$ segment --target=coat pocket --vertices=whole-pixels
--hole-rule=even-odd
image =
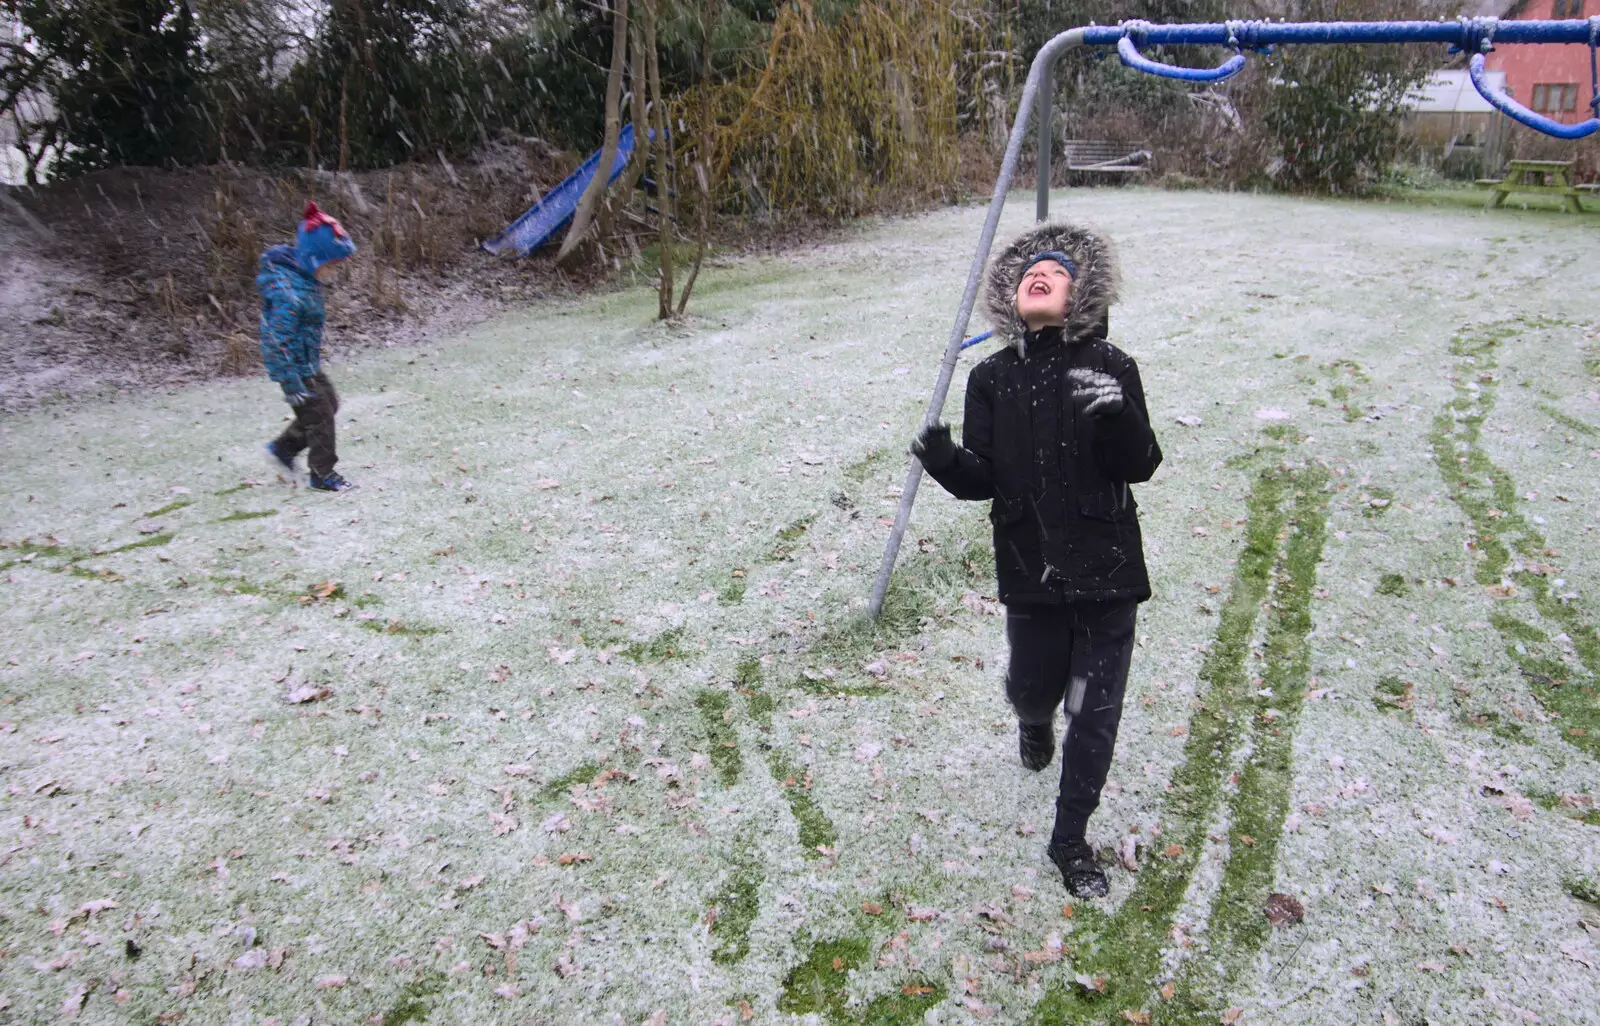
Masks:
[[[1027,500],[1021,497],[1013,498],[998,496],[993,500],[989,513],[989,519],[996,528],[1010,527],[1018,523],[1027,515]]]
[[[1137,516],[1137,505],[1130,490],[1124,485],[1114,485],[1109,489],[1081,495],[1078,499],[1079,512],[1084,517],[1089,519],[1110,522],[1121,522],[1135,520]]]

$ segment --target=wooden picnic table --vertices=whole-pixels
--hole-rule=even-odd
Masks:
[[[1584,212],[1579,200],[1580,190],[1570,182],[1571,161],[1526,160],[1510,160],[1508,166],[1508,172],[1504,179],[1480,179],[1477,184],[1489,187],[1493,190],[1486,206],[1493,208],[1501,207],[1512,192],[1553,194],[1563,197],[1566,211],[1579,213]]]

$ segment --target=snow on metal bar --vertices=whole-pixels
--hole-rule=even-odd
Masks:
[[[1478,40],[1489,34],[1495,43],[1589,43],[1591,27],[1588,19],[1552,21],[1521,20],[1501,21],[1490,17],[1443,22],[1412,21],[1396,22],[1326,22],[1292,23],[1257,21],[1143,26],[1141,45],[1237,45],[1252,47],[1282,44],[1321,44],[1435,42],[1475,48]],[[1083,28],[1083,45],[1113,46],[1130,33],[1124,25]]]

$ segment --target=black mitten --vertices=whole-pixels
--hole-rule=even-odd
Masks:
[[[949,424],[938,422],[924,427],[911,443],[911,451],[921,462],[925,469],[932,471],[943,469],[955,460],[958,448],[952,439]]]

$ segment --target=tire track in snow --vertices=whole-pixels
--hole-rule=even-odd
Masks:
[[[1251,712],[1250,751],[1240,772],[1238,788],[1229,797],[1230,848],[1222,869],[1221,886],[1212,899],[1206,931],[1207,954],[1191,956],[1182,967],[1174,1000],[1159,1007],[1155,1019],[1162,1023],[1215,1023],[1226,1009],[1229,992],[1272,930],[1262,910],[1271,889],[1293,781],[1293,741],[1311,665],[1309,637],[1313,624],[1310,608],[1326,536],[1328,475],[1323,469],[1314,465],[1286,476],[1295,493],[1283,550],[1274,570],[1274,585],[1266,629],[1265,664],[1261,677],[1251,682],[1265,685],[1248,697],[1241,711]]]
[[[1076,905],[1086,921],[1073,938],[1075,979],[1054,983],[1029,1020],[1039,1025],[1103,1021],[1123,1011],[1138,1015],[1148,1000],[1161,967],[1162,953],[1176,914],[1185,899],[1205,845],[1231,761],[1245,726],[1243,714],[1252,708],[1253,687],[1246,663],[1255,643],[1258,614],[1266,598],[1281,538],[1290,518],[1283,504],[1285,489],[1295,478],[1270,471],[1257,478],[1248,503],[1247,534],[1213,644],[1199,671],[1206,688],[1189,723],[1183,761],[1174,771],[1161,816],[1164,847],[1143,863],[1133,889],[1113,915],[1100,917],[1089,904]]]
[[[1435,462],[1453,500],[1467,516],[1475,536],[1468,544],[1475,552],[1474,579],[1501,600],[1501,608],[1490,618],[1540,706],[1561,721],[1560,737],[1589,756],[1600,756],[1600,633],[1577,604],[1575,593],[1559,591],[1553,583],[1564,577],[1553,561],[1559,555],[1517,507],[1522,501],[1511,474],[1492,462],[1481,443],[1482,426],[1494,409],[1499,379],[1495,354],[1502,343],[1527,331],[1566,326],[1554,321],[1507,320],[1462,329],[1448,347],[1456,362],[1452,376],[1456,397],[1435,418],[1430,436]],[[1547,633],[1504,611],[1508,606],[1532,613],[1556,626],[1572,647],[1550,658]]]

